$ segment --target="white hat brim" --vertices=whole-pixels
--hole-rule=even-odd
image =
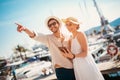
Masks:
[[[61,21],[58,17],[52,16],[48,16],[50,17],[46,18],[45,23],[48,28],[48,21],[52,18],[58,21],[61,27],[62,24]]]

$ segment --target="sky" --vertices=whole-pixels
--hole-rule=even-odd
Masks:
[[[18,33],[16,29],[18,27],[14,24],[17,23],[18,23],[30,29],[31,30],[43,33],[44,34],[49,34],[50,32],[46,26],[45,23],[46,18],[50,16],[56,16],[60,18],[61,19],[63,19],[71,16],[76,18],[82,23],[81,26],[80,30],[84,31],[90,28],[95,26],[100,25],[100,21],[99,16],[93,3],[93,0],[0,0],[0,40],[0,57],[4,57],[6,58],[12,55],[13,51],[13,50],[18,44],[30,49],[36,42],[28,37],[24,32],[20,33]],[[120,12],[119,7],[120,0],[96,0],[104,16],[110,21],[114,20],[119,17],[120,17]],[[65,32],[64,30],[63,33]],[[64,24],[63,25],[64,27]]]

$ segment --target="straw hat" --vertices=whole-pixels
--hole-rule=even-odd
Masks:
[[[61,21],[58,17],[53,16],[49,16],[45,21],[46,26],[48,27],[48,22],[50,19],[54,19],[57,20],[61,27],[62,24]]]
[[[65,23],[68,22],[72,22],[74,24],[80,24],[80,22],[77,22],[79,21],[75,18],[73,17],[69,17],[65,19],[63,19],[61,20]]]

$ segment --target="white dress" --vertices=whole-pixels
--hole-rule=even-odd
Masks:
[[[76,58],[74,59],[73,62],[75,74],[76,80],[104,80],[104,79],[99,69],[98,69],[96,64],[92,56],[90,55],[92,54],[88,54],[85,58],[80,58],[82,57]],[[77,39],[78,38],[74,38],[73,40],[72,38],[71,46],[71,50],[73,54],[77,54],[81,52],[81,47]]]

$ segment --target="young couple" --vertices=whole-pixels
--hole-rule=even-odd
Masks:
[[[86,38],[84,34],[85,33],[79,32],[77,31],[80,26],[78,20],[72,17],[70,17],[66,19],[62,19],[62,20],[65,24],[68,30],[72,33],[72,37],[67,41],[65,41],[65,37],[61,34],[60,29],[62,25],[61,20],[58,18],[54,16],[52,16],[47,18],[46,23],[48,27],[52,33],[53,34],[45,35],[40,33],[36,33],[19,24],[16,25],[18,25],[17,30],[19,32],[23,31],[29,35],[30,37],[31,38],[40,42],[44,43],[48,47],[51,54],[53,66],[54,66],[57,78],[57,80],[104,80],[103,76],[102,75],[96,65],[93,58],[92,58],[91,54],[88,53],[88,47]],[[66,49],[62,48],[65,47],[66,47]]]

